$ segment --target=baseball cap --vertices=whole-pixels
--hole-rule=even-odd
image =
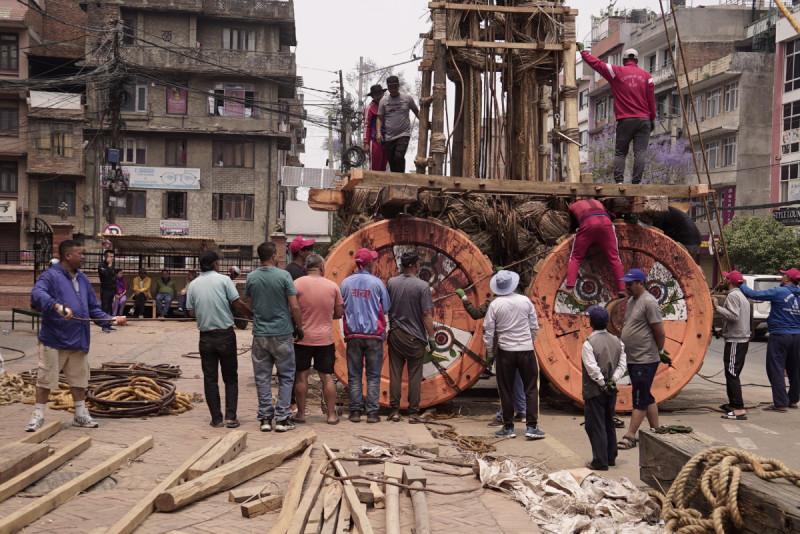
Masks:
[[[413,265],[420,260],[420,256],[416,252],[412,251],[406,251],[401,255],[400,262],[403,267],[409,267]]]
[[[295,254],[304,248],[312,245],[315,243],[315,239],[310,239],[306,240],[301,236],[296,236],[292,241],[289,248],[291,253]]]
[[[780,273],[786,275],[790,278],[795,281],[800,281],[800,272],[797,268],[792,268],[788,270],[781,270]]]
[[[386,81],[387,85],[387,86],[394,85],[399,85],[399,79],[397,76],[393,75],[388,77]]]
[[[742,274],[737,270],[733,270],[729,272],[722,272],[723,277],[728,278],[733,284],[739,285],[743,283],[744,281]]]
[[[370,96],[374,95],[378,93],[384,93],[386,90],[379,84],[375,84],[377,85],[372,85],[370,88],[369,94]]]
[[[596,305],[592,305],[587,310],[590,321],[593,324],[607,324],[609,320],[609,315],[607,310],[603,307]]]
[[[519,274],[513,271],[499,270],[492,278],[490,282],[490,289],[497,295],[504,295],[512,293],[516,288],[519,282]]]
[[[623,53],[623,59],[626,59],[632,56],[633,57],[638,60],[639,55],[637,50],[633,48],[628,48],[630,49],[626,49]]]
[[[646,282],[647,279],[645,274],[642,270],[638,269],[631,269],[619,280],[626,282],[639,281]]]
[[[355,263],[363,266],[369,264],[378,257],[378,252],[370,250],[366,248],[361,248],[355,253],[354,258]]]

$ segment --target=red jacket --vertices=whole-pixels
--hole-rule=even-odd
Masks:
[[[601,202],[595,199],[583,199],[575,202],[570,205],[569,210],[579,225],[588,217],[603,216],[609,220],[610,216]]]
[[[633,62],[628,62],[623,67],[611,65],[602,61],[584,50],[581,54],[584,61],[608,81],[612,90],[614,101],[614,114],[617,120],[628,118],[648,118],[655,121],[656,115],[654,83],[651,74],[640,68]]]

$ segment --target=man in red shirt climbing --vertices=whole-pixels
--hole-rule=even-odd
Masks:
[[[607,80],[612,90],[614,102],[614,112],[617,121],[614,166],[614,179],[616,183],[623,183],[625,163],[631,141],[633,141],[634,159],[632,184],[641,183],[645,164],[644,156],[648,146],[650,133],[654,130],[656,113],[654,87],[654,82],[650,73],[638,67],[638,52],[631,47],[623,52],[623,66],[612,65],[604,62],[583,49],[583,45],[578,42],[578,47],[585,62]]]

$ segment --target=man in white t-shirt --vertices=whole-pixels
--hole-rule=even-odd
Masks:
[[[413,98],[409,94],[400,93],[399,86],[399,80],[397,76],[388,76],[387,81],[388,94],[383,96],[379,104],[376,128],[376,142],[384,143],[386,155],[391,172],[405,173],[405,154],[407,150],[411,134],[411,123],[409,119],[409,110],[419,119],[419,110]]]

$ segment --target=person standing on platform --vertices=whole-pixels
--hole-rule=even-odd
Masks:
[[[717,297],[712,297],[713,304],[716,311],[725,318],[721,334],[725,341],[723,357],[728,403],[722,406],[725,412],[724,419],[743,420],[747,419],[742,393],[740,378],[749,346],[750,334],[751,308],[750,303],[739,288],[744,282],[744,278],[739,271],[734,270],[730,272],[723,272],[725,287],[728,291],[724,306],[720,306]]]
[[[409,144],[411,133],[411,123],[409,119],[409,110],[419,119],[419,110],[413,98],[409,95],[400,92],[398,76],[389,76],[387,79],[388,95],[384,95],[379,104],[378,117],[376,124],[376,139],[378,143],[384,143],[386,155],[391,172],[405,173],[405,155]]]
[[[382,143],[377,141],[377,132],[376,128],[380,101],[386,91],[380,84],[371,86],[369,94],[373,100],[366,107],[364,112],[365,122],[364,150],[369,155],[370,161],[370,170],[379,171],[386,171],[387,167],[387,158],[385,148]],[[384,138],[386,130],[385,124],[381,133]]]

